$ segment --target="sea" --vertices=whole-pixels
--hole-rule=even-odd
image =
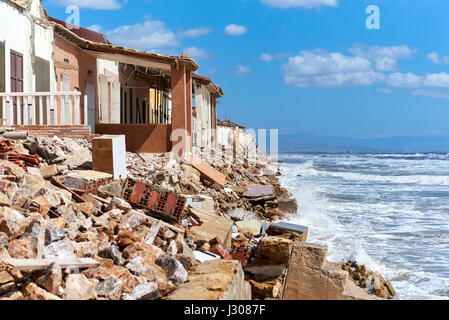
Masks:
[[[328,246],[328,261],[335,262],[355,261],[381,273],[386,279],[391,281],[397,293],[396,300],[438,300],[449,299],[449,154],[279,154],[281,176],[280,183],[289,190],[298,201],[299,207],[298,212],[289,221],[309,227],[309,237],[308,241]]]

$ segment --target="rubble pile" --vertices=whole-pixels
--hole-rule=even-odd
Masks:
[[[251,163],[246,158],[228,159],[215,153],[196,151],[204,162],[194,166],[187,161],[178,162],[171,154],[146,154],[128,153],[126,158],[127,178],[114,180],[111,174],[92,170],[92,146],[88,140],[63,138],[27,137],[26,139],[8,142],[19,152],[39,160],[41,167],[20,166],[9,160],[0,160],[0,299],[77,300],[107,299],[118,300],[192,299],[205,297],[220,299],[282,299],[293,245],[307,241],[308,228],[275,221],[297,212],[298,206],[295,199],[290,199],[291,194],[279,185],[277,166],[261,155],[256,155]],[[225,184],[214,182],[214,177],[225,178]]]
[[[392,299],[396,294],[395,290],[390,282],[385,280],[382,275],[378,272],[374,272],[364,265],[359,265],[353,261],[349,261],[342,265],[342,269],[348,272],[350,277],[356,284],[362,288],[366,288],[370,293],[380,298],[387,299]]]

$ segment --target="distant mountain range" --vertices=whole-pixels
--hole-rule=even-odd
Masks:
[[[297,132],[293,134],[279,135],[279,153],[310,152],[337,153],[349,152],[356,153],[420,153],[431,152],[440,153],[449,152],[449,137],[435,136],[403,137],[367,138],[349,138],[320,136]]]

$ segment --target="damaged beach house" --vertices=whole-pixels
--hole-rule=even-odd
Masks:
[[[199,68],[198,64],[185,53],[181,56],[171,56],[117,46],[109,42],[103,34],[79,27],[48,16],[40,0],[1,0],[0,22],[5,26],[0,29],[0,117],[2,125],[29,132],[30,134],[84,137],[94,134],[125,135],[127,151],[149,153],[169,153],[175,144],[179,143],[179,135],[171,139],[172,132],[182,128],[191,139],[182,139],[189,151],[192,146],[209,149],[217,147],[217,100],[224,95],[222,89],[209,78],[193,73]],[[8,24],[17,26],[14,32],[9,31]]]

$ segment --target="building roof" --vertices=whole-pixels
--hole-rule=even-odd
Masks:
[[[121,46],[116,46],[108,41],[104,36],[100,37],[101,34],[86,29],[78,34],[74,32],[80,29],[69,30],[63,22],[62,24],[54,20],[50,22],[54,27],[55,33],[56,33],[83,49],[108,54],[116,54],[144,60],[167,65],[178,64],[181,62],[194,71],[198,69],[199,65],[192,59],[187,57],[167,55],[132,49]],[[94,41],[94,37],[96,39],[101,41]]]
[[[237,127],[243,129],[245,129],[245,127],[243,126],[230,121],[231,120],[224,120],[217,119],[217,125],[222,126],[228,127],[232,127],[236,128]]]
[[[91,30],[80,27],[79,27],[75,29],[70,29],[71,31],[81,38],[94,42],[105,44],[110,44],[110,42],[106,39],[105,35]],[[68,29],[67,24],[67,23],[58,19],[48,16],[49,21],[51,21],[63,26]]]
[[[194,73],[192,75],[193,80],[194,79],[196,79],[206,84],[206,85],[210,85],[212,88],[220,97],[224,95],[223,90],[219,86],[214,83],[213,82],[211,78],[201,75]]]

